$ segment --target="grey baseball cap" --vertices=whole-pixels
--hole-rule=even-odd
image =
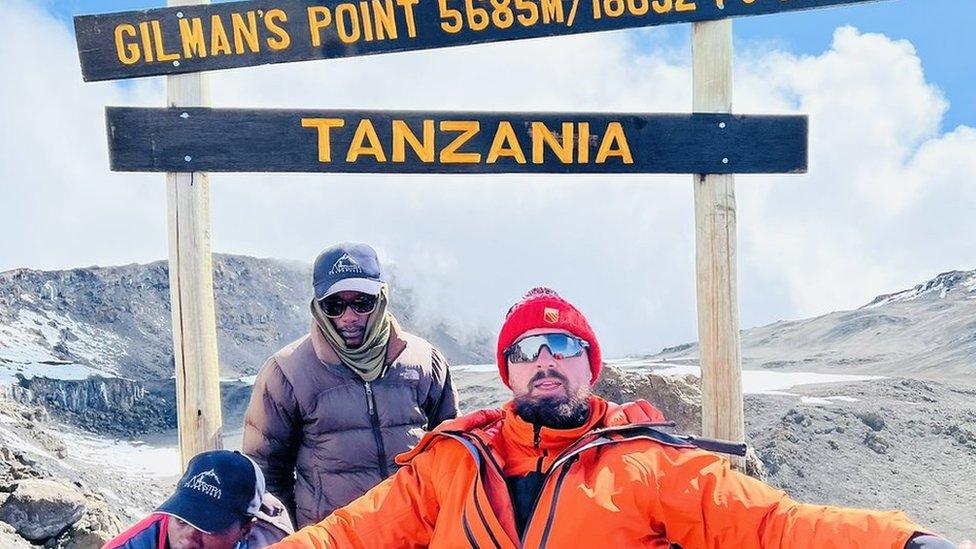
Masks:
[[[378,295],[382,287],[387,281],[374,249],[367,244],[346,242],[332,246],[321,252],[315,261],[313,271],[313,286],[316,300],[320,300],[333,294],[343,291],[355,291],[371,295]]]

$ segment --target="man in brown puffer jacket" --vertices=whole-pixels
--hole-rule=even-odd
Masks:
[[[275,353],[259,371],[245,419],[243,450],[259,464],[267,480],[267,489],[284,503],[300,527],[317,522],[358,497],[396,471],[395,456],[414,447],[426,431],[457,415],[457,397],[444,356],[427,341],[402,330],[393,316],[387,312],[387,285],[374,249],[364,244],[343,243],[324,250],[316,260],[313,272],[314,298],[311,305],[313,319],[310,334]]]

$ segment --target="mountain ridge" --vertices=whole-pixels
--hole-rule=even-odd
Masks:
[[[21,374],[78,379],[97,374],[144,380],[172,377],[173,366],[168,267],[166,261],[47,271],[21,268],[0,272],[0,378]],[[311,265],[293,261],[215,253],[213,261],[219,356],[222,376],[231,377],[254,374],[273,352],[308,333],[311,322],[307,304],[311,298]],[[416,319],[413,290],[398,285],[393,273],[390,310],[406,329],[430,340],[453,362],[485,362],[492,359],[490,339],[486,334],[453,334],[446,323],[437,319],[423,324]]]
[[[879,296],[857,309],[838,311],[799,320],[784,320],[740,331],[743,368],[758,368],[904,376],[971,383],[976,369],[976,271],[953,270],[944,272],[911,288]],[[664,361],[698,361],[698,344],[692,342],[666,348],[647,358]]]

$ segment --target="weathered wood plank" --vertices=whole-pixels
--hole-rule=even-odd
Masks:
[[[209,184],[207,173],[166,173],[167,214],[169,249],[169,272],[177,404],[179,444],[183,469],[194,455],[204,451],[222,448],[222,420],[212,260],[210,231]],[[171,107],[201,107],[210,105],[208,77],[205,73],[167,76],[167,104]],[[169,0],[170,5],[202,2],[206,0]]]
[[[107,116],[111,168],[118,171],[311,172],[389,173],[803,173],[807,166],[807,117],[801,116],[701,114],[496,113],[305,110],[161,109],[108,107]]]
[[[694,179],[696,242],[696,279],[698,306],[699,357],[701,371],[702,401],[702,431],[705,436],[736,441],[744,441],[744,418],[738,321],[736,256],[737,247],[735,183],[733,174],[695,174]],[[732,51],[732,20],[695,23],[692,31],[693,53],[693,110],[697,113],[731,113],[733,90]],[[732,457],[734,466],[742,468],[743,459]]]
[[[93,81],[190,72],[445,47],[721,19],[871,2],[878,0],[366,0],[252,0],[208,5],[175,7],[74,17],[76,37],[84,80]]]

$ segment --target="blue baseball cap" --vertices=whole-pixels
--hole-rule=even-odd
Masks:
[[[345,242],[328,248],[321,252],[315,261],[313,271],[313,283],[315,299],[319,300],[342,291],[355,291],[371,295],[378,295],[387,281],[374,249],[366,244]]]
[[[178,482],[175,493],[157,508],[156,512],[175,517],[208,534],[223,532],[233,525],[256,515],[260,509],[265,490],[265,480],[260,468],[248,457],[238,452],[222,450],[199,453],[191,459],[183,476]]]

